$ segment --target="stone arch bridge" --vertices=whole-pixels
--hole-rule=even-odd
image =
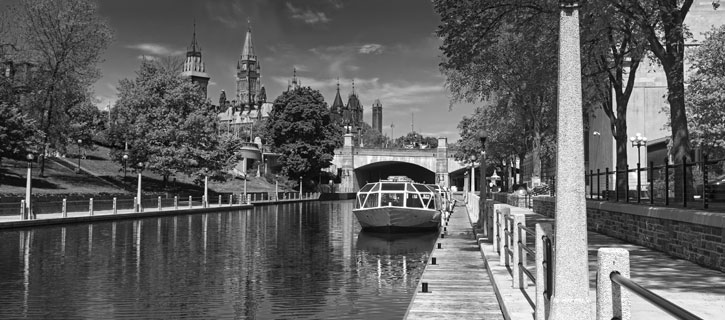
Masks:
[[[335,150],[335,157],[333,161],[333,170],[337,170],[341,176],[340,192],[356,192],[366,183],[386,178],[392,175],[405,175],[416,181],[428,183],[437,183],[444,186],[450,186],[450,173],[461,173],[465,170],[465,166],[454,159],[447,152],[447,138],[439,138],[437,148],[431,149],[392,149],[362,148],[353,146],[352,139],[352,134],[346,134],[343,148]]]

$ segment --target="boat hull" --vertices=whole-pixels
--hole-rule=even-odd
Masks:
[[[441,213],[437,210],[400,207],[381,207],[377,208],[366,208],[352,210],[358,220],[363,230],[383,232],[416,231],[435,229],[439,228],[441,221]]]

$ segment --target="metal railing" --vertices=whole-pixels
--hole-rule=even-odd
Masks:
[[[644,203],[668,206],[675,204],[685,207],[698,203],[702,209],[706,209],[714,202],[725,202],[725,185],[722,181],[722,164],[725,159],[710,160],[705,156],[699,161],[688,162],[684,156],[678,164],[670,164],[666,161],[661,165],[655,165],[651,160],[648,167],[643,167],[638,163],[636,168],[625,167],[612,170],[608,167],[602,173],[601,169],[591,170],[585,174],[586,181],[589,186],[589,191],[587,195],[590,199]],[[636,179],[633,189],[630,189],[630,178]],[[617,188],[618,181],[625,186],[622,190]],[[717,173],[719,181],[710,181]],[[680,187],[675,195],[675,181]],[[680,183],[684,181],[688,183]]]
[[[4,215],[9,216],[19,214],[21,220],[37,219],[39,215],[47,217],[58,213],[60,218],[66,218],[70,213],[77,217],[79,213],[90,216],[101,214],[138,213],[143,212],[186,209],[218,207],[280,201],[294,201],[319,199],[320,193],[283,192],[278,194],[276,199],[273,193],[264,197],[260,196],[255,199],[254,194],[247,194],[245,198],[243,194],[218,195],[207,200],[204,196],[198,197],[189,196],[183,197],[164,198],[160,196],[143,198],[139,201],[136,197],[126,199],[122,198],[102,199],[72,200],[62,199],[62,201],[32,202],[30,210],[28,210],[24,200],[14,203],[3,204]]]
[[[696,320],[701,318],[645,288],[630,279],[629,260],[629,253],[626,249],[618,248],[599,248],[597,255],[597,293],[596,313],[598,320],[611,319],[627,320],[631,318],[631,302],[628,294],[632,292],[651,304],[666,312],[677,319]]]

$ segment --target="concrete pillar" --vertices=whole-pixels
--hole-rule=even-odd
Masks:
[[[438,145],[436,155],[436,183],[446,188],[448,188],[450,185],[448,170],[448,163],[447,142],[447,138],[441,136],[438,140]]]
[[[631,317],[631,303],[628,289],[624,289],[610,279],[610,274],[615,271],[619,272],[623,276],[629,278],[630,276],[629,251],[621,248],[599,248],[597,254],[597,280],[596,303],[596,319],[613,319],[616,317],[622,320],[629,320]]]
[[[557,166],[556,210],[555,217],[556,224],[554,268],[554,291],[551,303],[550,319],[574,319],[583,320],[592,319],[589,295],[588,262],[588,248],[586,222],[586,209],[584,180],[582,176],[585,170],[584,165],[582,103],[579,27],[579,2],[575,1],[560,1],[559,46],[558,114],[557,123],[558,127],[556,156]]]
[[[347,133],[344,137],[344,144],[342,150],[342,173],[340,189],[341,192],[355,192],[354,165],[354,155],[353,134]]]

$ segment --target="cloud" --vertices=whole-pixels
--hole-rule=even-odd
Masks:
[[[213,1],[205,1],[205,8],[212,20],[219,22],[228,28],[233,29],[237,29],[240,25],[245,24],[247,20],[242,18],[246,14],[247,17],[252,16],[257,16],[258,14],[256,8],[246,8],[238,1],[227,2]]]
[[[381,54],[383,51],[383,45],[374,43],[370,43],[372,44],[365,44],[360,47],[358,52],[362,54]]]
[[[137,56],[138,61],[139,60],[154,61],[155,61],[159,60],[159,58],[151,55],[141,55]]]
[[[301,20],[308,24],[326,23],[330,21],[324,12],[315,12],[308,8],[308,9],[297,8],[293,6],[290,2],[286,2],[286,7],[288,8],[292,15],[291,17],[294,19]]]
[[[164,56],[171,56],[183,54],[186,51],[182,50],[174,50],[160,44],[150,43],[139,43],[141,44],[128,45],[125,47],[131,49],[138,50],[147,55]]]

